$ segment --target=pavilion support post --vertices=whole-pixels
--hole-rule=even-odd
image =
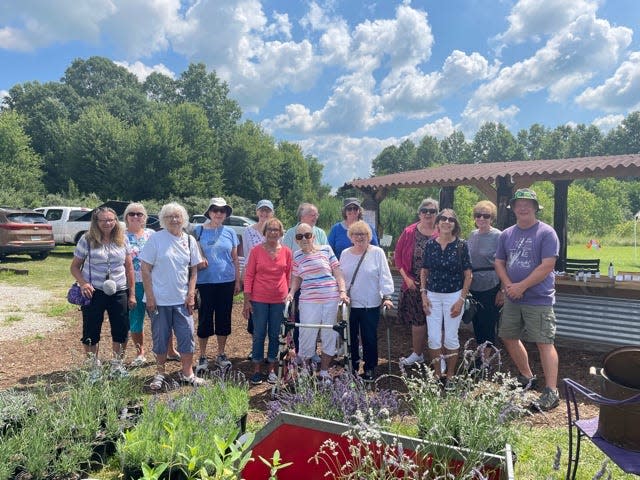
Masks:
[[[508,207],[510,199],[513,197],[513,190],[514,184],[509,175],[502,177],[497,177],[496,182],[496,187],[497,193],[496,197],[497,215],[496,227],[501,230],[503,230],[508,227],[515,224],[515,216],[512,211]]]
[[[439,199],[439,203],[440,209],[448,208],[453,209],[454,204],[455,192],[455,186],[448,186],[440,188]]]
[[[376,227],[376,232],[379,239],[383,234],[383,228],[380,222],[380,203],[386,196],[386,190],[379,192],[369,189],[360,189],[363,195],[362,207],[364,211],[364,220]]]
[[[559,180],[554,182],[554,228],[559,239],[560,245],[559,255],[556,264],[556,271],[564,271],[567,255],[567,250],[568,234],[567,229],[568,207],[568,188],[573,180]]]

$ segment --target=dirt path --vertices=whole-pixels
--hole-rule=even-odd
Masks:
[[[0,300],[0,390],[12,387],[25,387],[39,381],[54,383],[64,381],[65,373],[80,365],[84,358],[80,342],[81,328],[80,311],[73,311],[64,318],[53,319],[36,313],[52,297],[46,292],[34,291],[30,288],[10,287],[0,283],[2,294]],[[560,370],[559,378],[570,377],[592,388],[598,387],[594,378],[588,374],[589,367],[601,365],[605,350],[594,350],[592,346],[578,345],[574,342],[559,342]],[[410,328],[404,325],[389,324],[390,345],[387,344],[387,325],[381,320],[379,332],[379,347],[380,361],[378,373],[389,372],[389,356],[391,360],[391,373],[399,374],[398,358],[407,353],[410,342]],[[251,349],[251,338],[246,331],[246,322],[240,314],[241,305],[234,306],[232,334],[228,339],[227,353],[234,367],[249,377],[252,370],[251,362],[246,358]],[[250,388],[254,420],[259,420],[266,401],[270,400],[270,387],[267,383]],[[535,415],[526,421],[533,424],[555,426],[564,424],[566,413],[563,404],[550,413]],[[533,370],[540,372],[539,357],[535,348],[529,348]],[[154,371],[154,365],[150,363],[136,372],[151,379]],[[513,367],[506,355],[503,355],[503,370],[513,371]],[[461,337],[463,342],[473,334],[467,329],[461,329]],[[108,322],[104,322],[103,337],[108,340],[110,336]],[[178,364],[171,361],[168,365],[169,372],[177,372]],[[147,350],[150,350],[150,334],[145,321]],[[127,362],[133,359],[134,353],[130,348],[126,357]],[[100,354],[108,359],[108,352],[104,349]],[[214,350],[209,350],[209,357],[214,356]]]

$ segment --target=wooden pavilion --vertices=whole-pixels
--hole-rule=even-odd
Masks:
[[[453,206],[456,186],[467,185],[474,186],[498,206],[497,228],[503,229],[515,223],[515,218],[507,206],[516,189],[528,187],[538,181],[551,181],[554,186],[554,227],[560,240],[560,252],[557,269],[563,271],[567,249],[567,206],[568,188],[571,182],[578,179],[616,177],[640,177],[640,154],[619,155],[560,159],[468,164],[453,164],[356,180],[346,183],[362,192],[364,198],[363,205],[365,209],[374,211],[379,220],[379,205],[393,188],[440,187],[440,206],[444,208]]]

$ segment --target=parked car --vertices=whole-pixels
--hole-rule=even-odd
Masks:
[[[29,209],[1,207],[0,212],[0,259],[10,255],[29,254],[33,260],[44,260],[55,246],[52,229],[43,214]]]
[[[43,214],[52,227],[55,244],[66,244],[77,243],[76,238],[80,230],[85,231],[87,227],[76,221],[92,209],[85,207],[52,206],[47,207],[39,207],[34,210]]]
[[[35,210],[43,214],[49,220],[53,227],[54,239],[57,244],[76,244],[82,236],[89,228],[93,210],[88,208],[80,207],[55,206],[35,208]],[[121,227],[125,228],[125,225],[121,218],[124,211],[129,202],[117,201],[110,200],[96,208],[108,207],[113,209],[120,220]]]
[[[258,222],[250,218],[242,216],[231,215],[224,220],[223,224],[231,227],[235,231],[238,236],[239,240],[238,255],[242,257],[243,255],[243,249],[242,245],[244,229]],[[193,233],[196,226],[209,222],[209,219],[202,215],[198,214],[191,217],[189,227],[189,233]]]

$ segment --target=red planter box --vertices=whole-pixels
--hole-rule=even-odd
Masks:
[[[283,463],[293,462],[293,465],[279,471],[278,480],[319,480],[325,478],[327,468],[323,461],[318,464],[313,460],[309,461],[319,450],[324,441],[330,439],[338,443],[344,453],[348,451],[348,440],[342,434],[350,429],[348,425],[290,413],[283,412],[257,433],[252,448],[252,456],[254,460],[245,467],[242,478],[246,480],[261,480],[269,477],[269,469],[259,458],[271,459],[274,451],[279,450]],[[418,439],[381,432],[388,445],[395,438],[403,447],[406,454],[414,453],[419,446],[421,451],[432,452],[415,462],[429,466],[432,460],[432,454],[439,458],[449,458],[449,468],[454,471],[464,464],[464,450],[445,445],[433,444]],[[510,446],[507,444],[504,456],[485,453],[485,467],[482,473],[490,480],[514,480],[513,461]]]

